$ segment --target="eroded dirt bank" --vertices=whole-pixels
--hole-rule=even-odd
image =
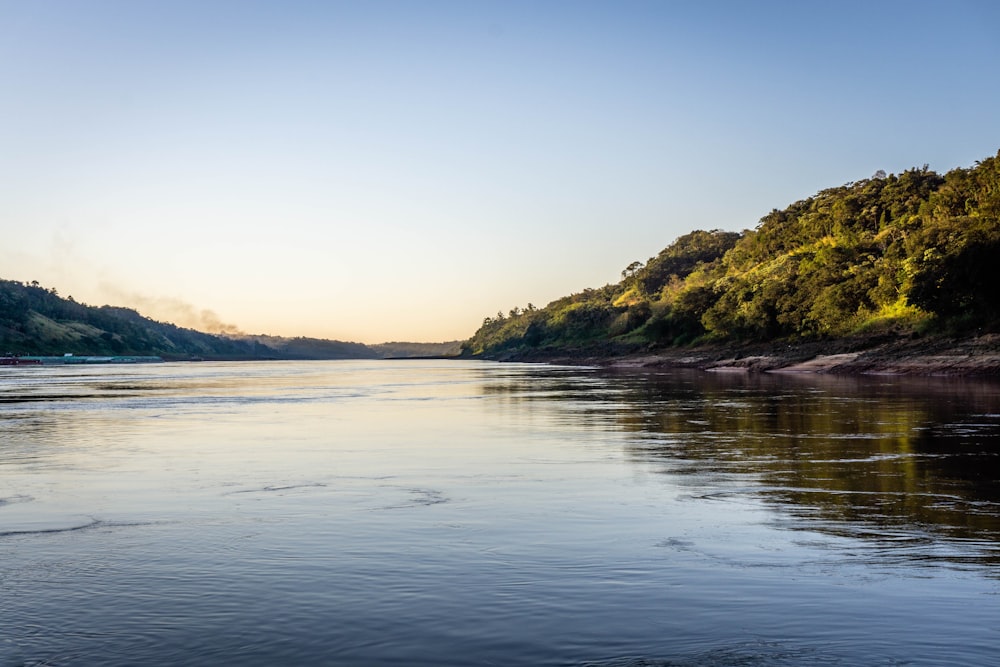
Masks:
[[[753,372],[985,376],[1000,376],[1000,334],[988,334],[965,339],[935,338],[852,339],[792,344],[783,343],[765,344],[714,345],[686,348],[675,348],[643,352],[621,352],[614,350],[595,350],[577,353],[561,351],[537,351],[503,356],[501,360],[546,362],[579,365],[597,365],[615,368],[663,368],[674,367],[695,368],[715,372]]]

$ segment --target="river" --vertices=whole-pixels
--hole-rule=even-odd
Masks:
[[[0,665],[573,665],[627,667],[716,665],[987,665],[1000,657],[1000,384],[970,380],[640,372],[464,361],[347,361],[227,363],[11,368],[0,373]]]

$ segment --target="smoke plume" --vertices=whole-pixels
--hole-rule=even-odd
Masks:
[[[129,292],[107,283],[101,283],[99,287],[102,293],[115,305],[133,308],[145,316],[159,321],[171,323],[179,326],[213,334],[240,335],[245,334],[234,324],[223,322],[215,312],[209,309],[200,309],[182,300],[170,297],[148,297],[135,292]]]

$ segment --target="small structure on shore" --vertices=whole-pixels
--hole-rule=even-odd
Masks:
[[[8,353],[0,358],[0,366],[45,365],[71,365],[114,364],[160,363],[164,361],[160,356],[154,356],[129,355],[125,356],[78,356],[71,354],[66,354],[62,356],[22,356]]]

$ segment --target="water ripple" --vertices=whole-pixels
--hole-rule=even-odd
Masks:
[[[326,487],[327,485],[323,483],[304,483],[302,484],[293,484],[277,486],[266,486],[258,488],[237,490],[224,493],[223,495],[230,495],[256,493],[269,493],[292,490],[307,488],[317,488]]]
[[[86,530],[100,526],[105,524],[101,520],[93,519],[89,522],[78,525],[66,527],[51,528],[24,530],[16,530],[0,531],[0,538],[5,537],[28,535],[38,535],[64,533]]]
[[[413,488],[409,488],[404,490],[410,493],[410,497],[406,502],[379,507],[380,510],[385,510],[400,509],[441,504],[450,502],[450,498],[446,497],[442,492],[433,489]]]

